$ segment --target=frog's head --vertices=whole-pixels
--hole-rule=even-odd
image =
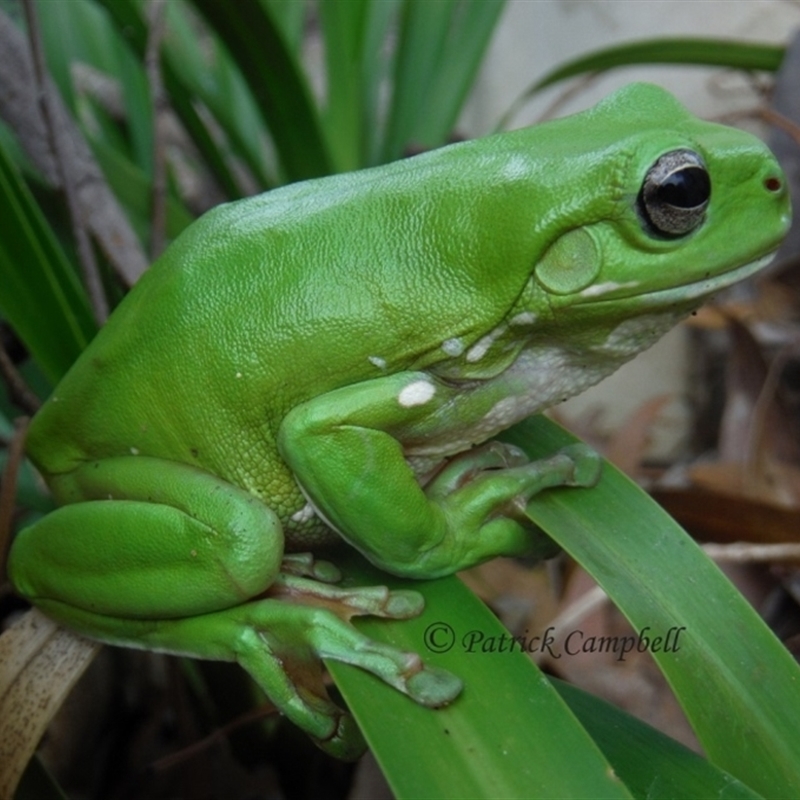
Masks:
[[[583,149],[581,174],[584,201],[557,219],[548,220],[528,285],[510,315],[519,320],[538,318],[537,333],[544,333],[544,328],[568,330],[571,337],[609,337],[622,324],[642,328],[624,345],[640,351],[684,315],[700,305],[711,294],[755,273],[769,261],[789,228],[791,213],[785,178],[773,155],[762,142],[745,132],[694,118],[666,91],[648,84],[631,84],[586,113],[553,123],[550,132],[558,136],[560,123],[574,131],[576,120],[593,146]]]

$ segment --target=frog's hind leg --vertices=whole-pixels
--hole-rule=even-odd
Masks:
[[[422,704],[441,706],[456,697],[462,685],[453,675],[425,666],[418,656],[373,641],[358,632],[348,620],[354,615],[367,614],[396,618],[412,617],[422,610],[422,599],[416,592],[391,592],[385,588],[339,589],[329,584],[339,578],[336,568],[302,555],[283,556],[283,535],[278,517],[254,496],[207,473],[185,465],[130,456],[86,465],[76,476],[75,497],[89,498],[63,506],[18,534],[9,559],[9,574],[16,588],[50,616],[89,637],[116,644],[208,659],[237,661],[249,671],[279,710],[309,733],[321,747],[341,757],[356,757],[364,745],[352,720],[327,698],[322,679],[321,657],[361,666]]]
[[[18,534],[10,554],[9,573],[18,590],[39,606],[49,600],[115,618],[159,619],[195,616],[233,606],[265,591],[279,574],[283,550],[283,530],[277,515],[252,494],[202,470],[179,463],[137,456],[115,458],[86,464],[70,475],[70,485],[61,493],[68,502]]]

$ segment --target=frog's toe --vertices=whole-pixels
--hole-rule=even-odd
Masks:
[[[363,744],[354,721],[329,699],[323,683],[321,658],[353,665],[371,673],[417,702],[430,707],[439,707],[452,701],[462,689],[461,681],[447,671],[425,664],[418,654],[372,640],[339,615],[336,608],[325,602],[324,608],[272,599],[266,599],[223,612],[222,617],[235,633],[236,659],[251,674],[275,705],[289,718],[309,733],[321,748],[341,758],[355,758],[362,752]]]
[[[406,693],[414,700],[422,705],[434,708],[442,707],[452,702],[460,693],[463,687],[463,683],[458,677],[446,670],[436,667],[425,665],[422,670],[411,676],[406,683]]]
[[[598,453],[583,443],[579,443],[563,448],[560,452],[570,458],[574,463],[573,472],[568,485],[579,487],[591,487],[596,485],[600,477],[602,466],[602,459]]]
[[[330,562],[315,559],[312,553],[296,553],[284,554],[281,566],[281,572],[288,574],[317,580],[326,583],[338,583],[342,577],[341,571],[335,565]]]
[[[420,593],[412,590],[400,590],[392,591],[383,586],[344,588],[336,587],[295,575],[283,573],[278,576],[268,591],[269,596],[279,599],[287,599],[295,603],[306,605],[325,606],[343,619],[366,615],[395,619],[407,619],[418,615],[424,610],[424,599]]]
[[[366,751],[366,744],[357,723],[348,713],[340,712],[335,731],[331,737],[324,739],[312,737],[318,747],[336,758],[346,761],[355,761]]]
[[[406,619],[418,616],[424,609],[424,598],[419,592],[412,590],[395,590],[389,592],[389,596],[383,607],[381,615],[388,618],[399,619]]]

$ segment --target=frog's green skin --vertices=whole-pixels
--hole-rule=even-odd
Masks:
[[[599,471],[595,456],[580,448],[531,465],[512,448],[491,443],[450,460],[523,418],[587,387],[645,348],[712,292],[753,273],[777,247],[789,224],[789,204],[780,169],[767,149],[749,134],[697,120],[657,87],[633,84],[582,115],[442,149],[389,166],[302,183],[213,210],[182,235],[133,290],[34,419],[28,447],[62,507],[19,535],[11,554],[10,573],[18,590],[62,623],[101,640],[242,663],[281,709],[331,752],[350,757],[361,746],[352,722],[327,699],[318,680],[301,685],[294,665],[324,656],[361,665],[426,705],[447,704],[461,689],[457,678],[361,635],[345,620],[357,612],[404,618],[422,609],[417,593],[334,589],[335,567],[309,558],[285,555],[341,536],[377,565],[395,574],[424,578],[447,574],[499,555],[528,553],[541,542],[514,514],[534,492],[551,485],[592,485]],[[643,220],[638,196],[650,167],[665,153],[685,150],[696,153],[711,179],[711,200],[685,233],[665,237]]]

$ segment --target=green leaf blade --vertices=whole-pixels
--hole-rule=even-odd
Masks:
[[[231,57],[236,61],[260,109],[263,118],[272,135],[286,178],[290,182],[330,174],[332,170],[331,160],[315,106],[303,72],[283,37],[279,26],[271,18],[268,8],[256,2],[234,3],[220,3],[215,0],[194,0],[193,4],[224,43]]]
[[[384,145],[383,158],[388,161],[400,158],[408,146],[432,148],[444,144],[452,131],[469,88],[472,84],[495,25],[504,6],[504,0],[438,0],[434,3],[422,3],[406,0],[402,7],[400,33],[394,68],[394,91]]]
[[[550,678],[556,689],[595,740],[620,777],[636,797],[645,797],[650,800],[696,797],[723,797],[727,800],[754,800],[761,797],[745,785],[692,751],[646,724],[606,702],[562,681]]]
[[[504,128],[520,107],[539,91],[562,80],[587,73],[604,71],[619,67],[643,64],[667,64],[717,66],[751,71],[756,70],[774,72],[780,67],[785,53],[785,46],[749,43],[703,38],[656,38],[628,43],[598,50],[569,61],[548,72],[526,89],[512,105],[499,124],[498,129]]]
[[[54,383],[65,373],[90,340],[96,330],[86,297],[72,268],[45,218],[0,142],[0,217],[3,221],[4,233],[0,240],[0,311],[18,334],[49,380]]]
[[[800,711],[800,668],[744,599],[684,531],[639,488],[607,463],[599,485],[591,490],[550,490],[531,500],[528,515],[594,577],[638,631],[648,627],[656,637],[675,625],[687,628],[678,652],[653,652],[711,761],[767,797],[800,796],[800,738],[797,734]],[[541,417],[529,420],[503,436],[536,458],[576,441],[552,422]]]
[[[365,98],[361,81],[361,69],[367,21],[370,5],[369,0],[353,0],[347,3],[324,3],[319,7],[325,43],[327,90],[327,106],[325,116],[325,127],[338,172],[359,168],[364,147],[362,137],[364,130],[363,119]]]
[[[421,617],[400,621],[365,619],[354,620],[363,633],[402,649],[420,652],[427,662],[451,671],[463,680],[466,688],[450,707],[437,710],[422,707],[367,673],[339,662],[326,662],[398,798],[441,797],[538,798],[627,798],[631,796],[595,744],[540,670],[519,649],[487,652],[480,646],[466,653],[462,645],[463,637],[476,630],[498,643],[509,635],[489,610],[455,577],[422,583],[396,579],[370,567],[354,555],[346,561],[336,560],[358,584],[386,584],[393,588],[425,588],[426,608]],[[450,651],[436,654],[425,648],[427,626],[445,621],[455,632],[455,644]]]

